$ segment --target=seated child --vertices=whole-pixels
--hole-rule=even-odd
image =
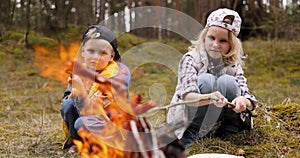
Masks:
[[[88,69],[94,70],[103,76],[109,78],[115,79],[124,84],[128,87],[130,82],[130,72],[126,65],[118,61],[120,59],[120,55],[117,49],[117,41],[115,36],[112,31],[105,27],[100,25],[92,25],[87,28],[83,35],[82,39],[81,54]],[[80,140],[80,136],[77,134],[77,130],[74,128],[75,122],[80,116],[80,106],[76,100],[81,100],[77,99],[84,96],[91,95],[97,90],[97,84],[90,81],[82,81],[76,77],[77,79],[68,78],[69,82],[67,89],[64,93],[63,98],[61,105],[61,115],[63,119],[63,127],[67,137],[62,147],[64,149],[69,148],[74,145],[73,143],[73,139],[77,139]]]
[[[212,98],[209,100],[201,101],[194,105],[182,105],[170,108],[167,115],[167,123],[174,122],[182,119],[184,116],[187,117],[190,124],[184,129],[176,130],[175,133],[179,139],[183,142],[185,146],[189,146],[198,139],[214,136],[224,138],[228,136],[242,131],[251,129],[251,116],[249,110],[254,110],[257,106],[257,100],[249,91],[246,78],[242,67],[243,63],[242,57],[243,53],[242,45],[237,36],[238,36],[241,26],[241,19],[237,12],[226,8],[222,8],[212,12],[207,19],[206,25],[197,39],[190,48],[189,52],[184,55],[179,63],[178,76],[178,81],[175,93],[173,96],[172,103],[184,100],[195,100],[201,98]]]

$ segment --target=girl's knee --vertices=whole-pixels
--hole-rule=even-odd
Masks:
[[[217,80],[217,87],[218,91],[219,91],[230,101],[231,101],[236,97],[240,95],[241,91],[240,87],[239,87],[238,83],[235,78],[235,77],[228,75],[221,75]]]
[[[225,74],[221,76],[217,79],[218,84],[219,83],[225,83],[225,84],[229,82],[236,82],[235,77],[232,76],[227,74]]]
[[[214,78],[216,77],[211,74],[207,73],[204,73],[198,76],[198,83],[197,81],[200,90],[202,94],[203,93],[211,93],[213,91],[214,85],[216,79]]]
[[[200,80],[208,82],[213,81],[215,80],[215,76],[209,73],[203,73],[199,75],[198,78],[198,82]]]
[[[220,86],[224,86],[229,88],[236,87],[238,86],[237,82],[235,78],[236,77],[234,77],[226,74],[221,76],[217,79],[217,84]]]

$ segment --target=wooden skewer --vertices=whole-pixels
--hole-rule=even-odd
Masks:
[[[130,123],[132,133],[137,143],[139,149],[141,153],[143,158],[149,158],[149,156],[148,156],[143,142],[139,134],[136,122],[132,120],[128,123]]]
[[[189,100],[177,102],[170,104],[161,106],[157,106],[149,110],[145,113],[141,115],[143,116],[147,113],[149,114],[149,113],[153,113],[149,115],[147,116],[151,116],[155,114],[155,112],[154,114],[153,112],[161,110],[168,110],[169,108],[184,104],[188,104],[197,103],[201,101],[213,100],[217,101],[219,99],[214,98],[206,97],[205,98],[201,98],[193,100]]]
[[[219,99],[213,98],[208,97],[206,98],[201,98],[193,100],[190,100],[177,102],[170,104],[162,106],[158,106],[153,108],[146,112],[147,113],[153,113],[149,115],[147,116],[152,116],[156,113],[154,113],[153,112],[161,110],[168,110],[169,108],[184,104],[188,104],[197,103],[201,101],[213,100],[217,101]],[[235,108],[236,106],[235,104],[231,102],[227,102],[227,104],[225,105]],[[247,108],[251,114],[251,110]],[[144,115],[143,113],[142,115]]]

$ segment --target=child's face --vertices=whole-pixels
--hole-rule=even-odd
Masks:
[[[82,55],[84,59],[84,60],[88,67],[95,70],[100,71],[104,70],[108,65],[110,61],[112,61],[114,57],[114,54],[113,49],[109,42],[105,41],[107,40],[99,39],[89,39],[84,45],[82,51]]]
[[[212,27],[209,27],[208,31],[205,37],[205,49],[211,58],[219,58],[226,54],[230,51],[231,47],[229,39],[229,34],[228,30],[220,27],[214,26],[210,26]]]

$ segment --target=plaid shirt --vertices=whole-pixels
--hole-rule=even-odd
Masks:
[[[192,51],[185,54],[180,61],[178,71],[178,81],[175,94],[172,100],[172,101],[177,102],[178,100],[182,100],[187,93],[194,92],[200,93],[199,87],[198,87],[197,83],[197,79],[200,74],[208,72],[208,58],[205,52]],[[256,99],[250,92],[247,85],[247,80],[245,76],[244,77],[244,72],[241,65],[238,63],[232,65],[226,66],[222,68],[220,74],[227,74],[235,77],[241,89],[241,95],[244,96],[250,100],[253,104],[253,108],[254,110],[257,106],[257,101]]]

